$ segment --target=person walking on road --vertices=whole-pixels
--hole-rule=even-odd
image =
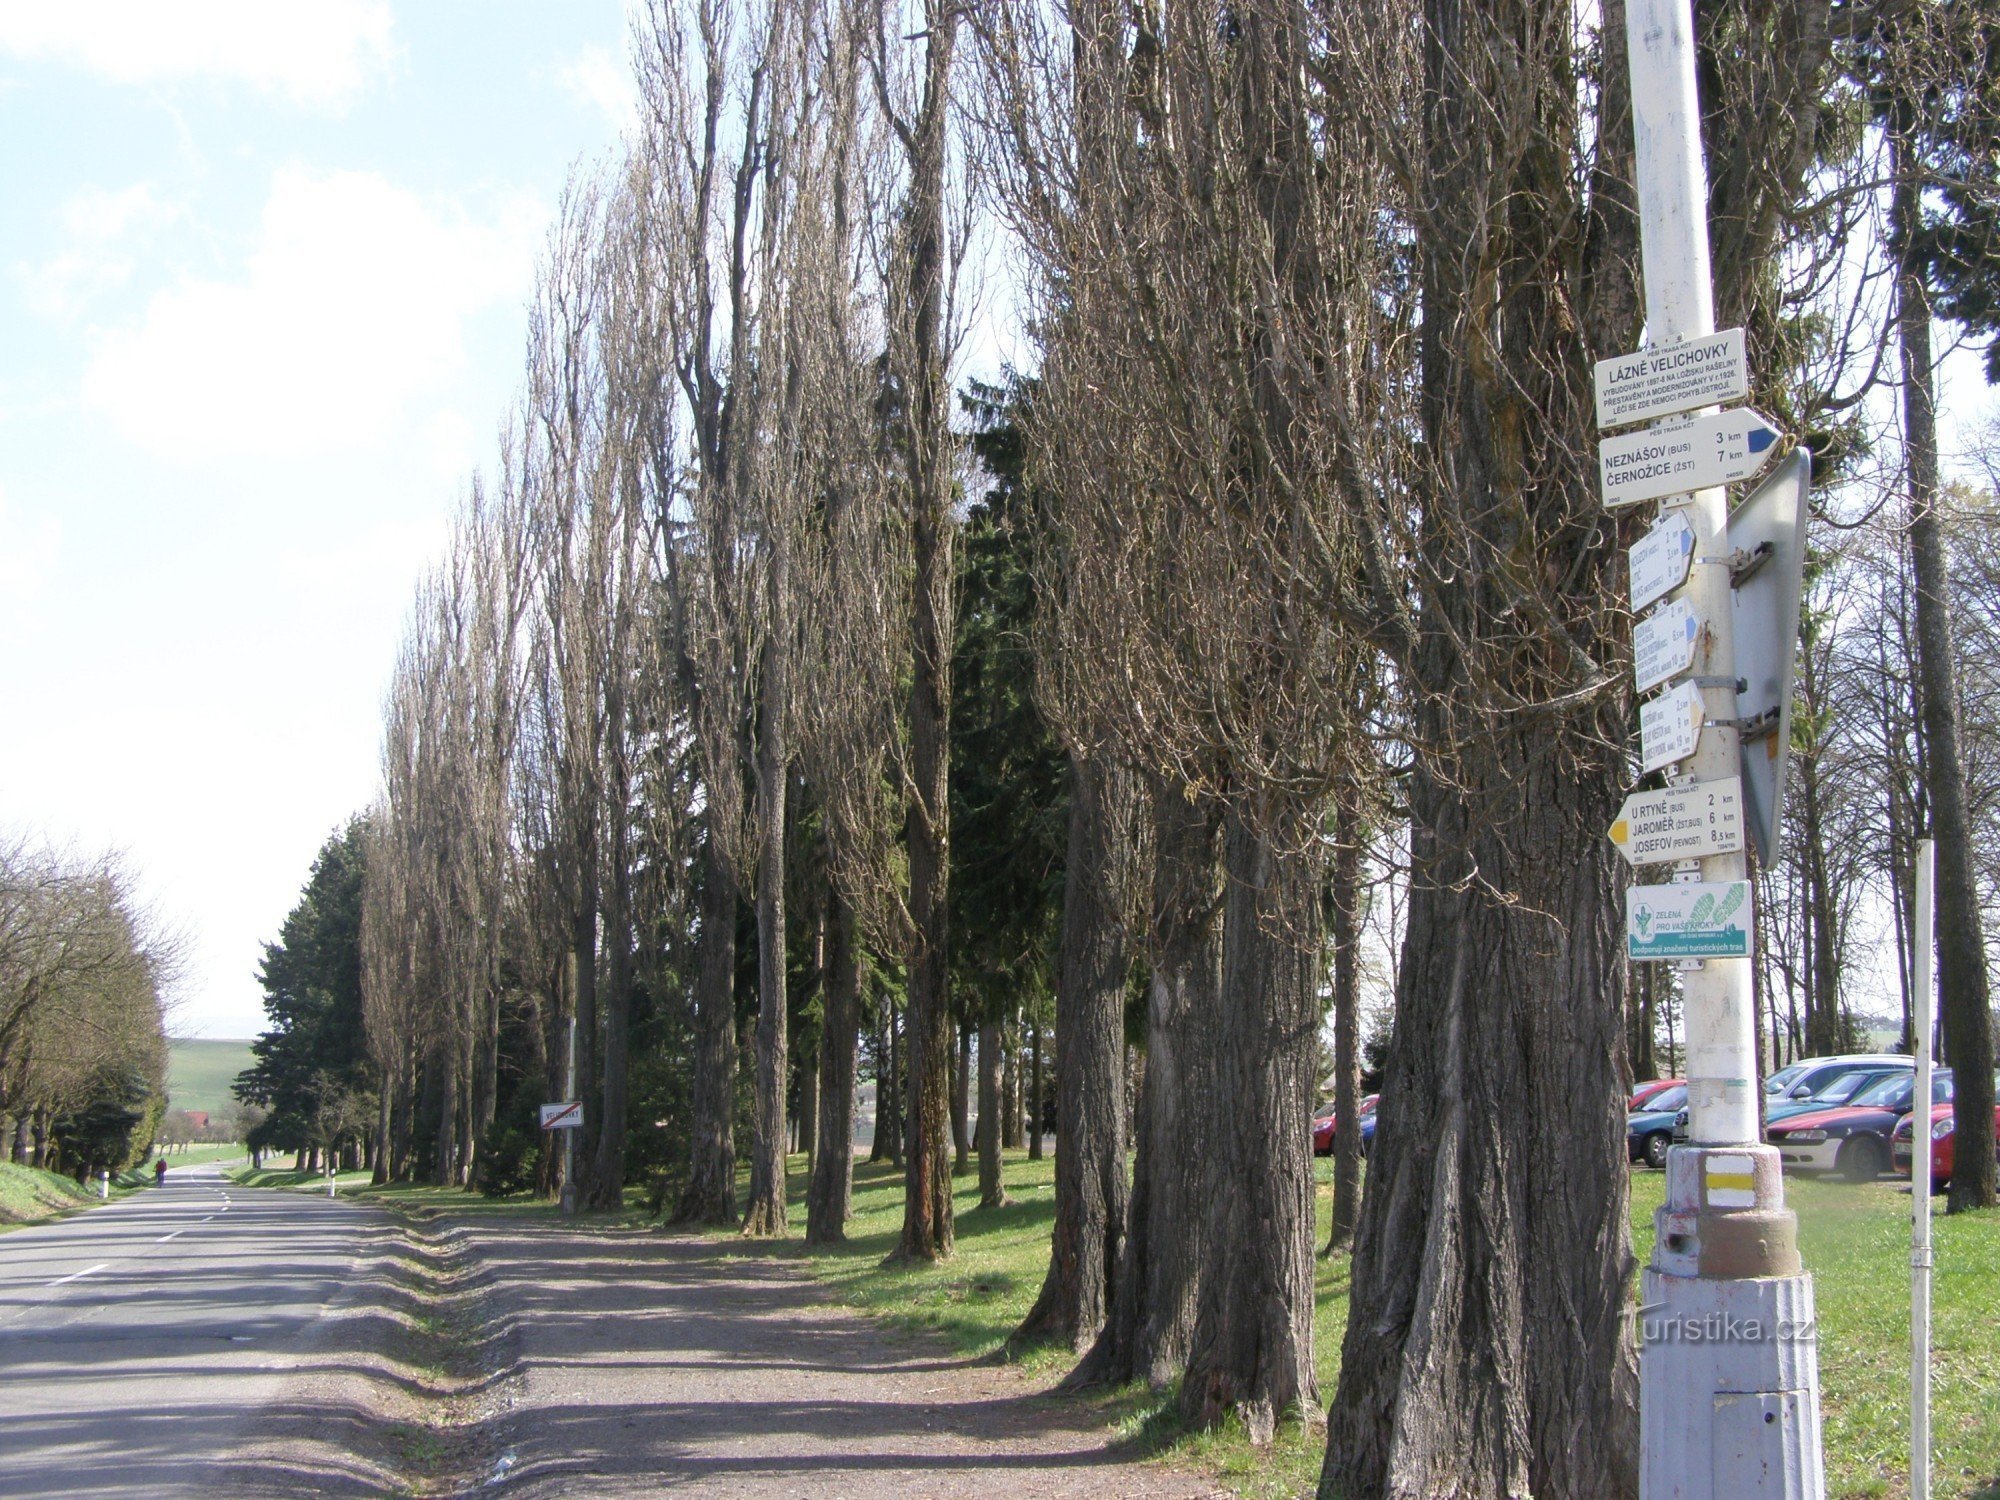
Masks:
[[[156,1160],[154,1171],[156,1186],[163,1186],[168,1170],[164,1155]]]

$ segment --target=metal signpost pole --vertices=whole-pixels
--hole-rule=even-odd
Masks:
[[[1690,1144],[1669,1151],[1666,1203],[1657,1215],[1657,1246],[1643,1283],[1641,1386],[1642,1500],[1729,1500],[1754,1494],[1816,1500],[1823,1494],[1812,1287],[1797,1258],[1795,1217],[1784,1206],[1779,1153],[1761,1142],[1751,970],[1747,956],[1683,959]],[[1627,19],[1649,345],[1654,349],[1714,335],[1705,169],[1700,143],[1690,0],[1629,0]],[[1692,563],[1680,592],[1698,628],[1692,670],[1706,721],[1693,752],[1669,773],[1676,787],[1737,780],[1742,767],[1725,490],[1717,486],[1666,499],[1693,530]],[[1720,897],[1748,876],[1741,838],[1732,850],[1677,861],[1675,878],[1698,881]],[[1672,463],[1671,443],[1686,436],[1685,425],[1661,432],[1660,459]],[[1632,474],[1652,459],[1627,453],[1620,460]],[[1674,473],[1713,474],[1712,466],[1673,468]]]
[[[1911,1415],[1911,1500],[1930,1500],[1930,1451],[1929,1388],[1932,1253],[1931,1232],[1931,1100],[1933,1071],[1932,1040],[1933,993],[1932,988],[1934,841],[1927,839],[1918,842],[1915,878],[1914,946],[1912,984],[1912,1024],[1916,1063],[1911,1118],[1911,1177],[1913,1204],[1911,1264],[1912,1320]]]

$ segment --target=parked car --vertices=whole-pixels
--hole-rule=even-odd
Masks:
[[[1671,1143],[1675,1116],[1687,1103],[1687,1088],[1685,1084],[1677,1084],[1647,1100],[1644,1108],[1628,1112],[1628,1155],[1630,1160],[1658,1168],[1665,1167],[1667,1150]]]
[[[1334,1105],[1329,1101],[1315,1114],[1313,1125],[1313,1149],[1315,1155],[1325,1156],[1333,1153],[1336,1128]],[[1361,1125],[1361,1136],[1364,1154],[1373,1137],[1375,1109],[1380,1095],[1371,1094],[1364,1097],[1360,1105]]]
[[[1656,1079],[1635,1085],[1628,1099],[1628,1113],[1645,1108],[1651,1099],[1671,1088],[1683,1085],[1684,1079]]]
[[[1796,1084],[1808,1081],[1806,1075],[1828,1068],[1838,1071],[1860,1065],[1872,1065],[1914,1067],[1914,1060],[1906,1054],[1850,1054],[1799,1059],[1774,1073],[1765,1080],[1766,1094],[1784,1094],[1790,1092]]]
[[[1767,1097],[1765,1120],[1766,1127],[1801,1114],[1832,1108],[1849,1102],[1863,1090],[1883,1079],[1910,1075],[1912,1069],[1876,1064],[1863,1064],[1846,1071],[1830,1070],[1827,1079],[1815,1094],[1799,1097],[1794,1090],[1776,1098]],[[1684,1107],[1676,1116],[1673,1138],[1676,1144],[1688,1141],[1688,1110]]]
[[[1881,1079],[1857,1093],[1847,1104],[1795,1116],[1766,1131],[1766,1141],[1778,1149],[1785,1168],[1813,1172],[1838,1171],[1852,1182],[1867,1182],[1887,1171],[1891,1163],[1890,1137],[1898,1120],[1910,1111],[1915,1082],[1913,1074],[1899,1072]],[[1942,1068],[1933,1077],[1933,1103],[1951,1099],[1951,1074]]]
[[[1955,1150],[1955,1123],[1954,1106],[1948,1103],[1933,1104],[1929,1121],[1932,1192],[1942,1191],[1948,1184],[1954,1168]],[[1912,1168],[1912,1140],[1915,1112],[1900,1119],[1891,1136],[1892,1167],[1899,1175],[1909,1176]],[[1996,1145],[2000,1145],[2000,1102],[1995,1105],[1995,1127]],[[1996,1092],[2000,1092],[2000,1074],[1996,1074]]]

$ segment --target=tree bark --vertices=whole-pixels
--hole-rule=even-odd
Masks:
[[[1186,1366],[1200,1288],[1212,1133],[1216,1127],[1212,1035],[1220,984],[1217,818],[1212,806],[1193,804],[1175,787],[1153,788],[1154,857],[1145,1071],[1137,1110],[1134,1174],[1112,1315],[1092,1349],[1066,1382],[1075,1386],[1143,1380],[1155,1390],[1167,1388]]]
[[[1224,1101],[1211,1141],[1202,1280],[1179,1403],[1183,1419],[1206,1427],[1233,1413],[1242,1419],[1253,1443],[1269,1443],[1279,1416],[1319,1404],[1312,1349],[1315,1220],[1310,1131],[1318,1032],[1317,889],[1275,851],[1275,834],[1254,827],[1246,809],[1236,804],[1226,811],[1222,843],[1225,875],[1221,991],[1214,1036],[1216,1098]]]
[[[911,514],[912,578],[909,797],[906,827],[912,931],[908,969],[908,1102],[905,1215],[897,1256],[923,1260],[947,1259],[955,1248],[948,1143],[950,1020],[948,1000],[950,815],[948,785],[955,567],[952,504],[953,463],[945,341],[947,149],[953,54],[963,7],[955,0],[925,0],[924,83],[919,114],[901,133],[909,171],[905,221],[908,267],[903,306],[896,310],[908,402],[907,476]]]
[[[978,1047],[979,1097],[977,1123],[980,1196],[979,1208],[1004,1207],[1010,1200],[1004,1190],[1002,1153],[1003,1107],[1001,1024],[989,1022],[979,1028]]]
[[[844,1225],[851,1212],[853,1161],[855,1067],[860,1005],[858,955],[856,951],[853,915],[836,888],[828,894],[827,945],[818,1100],[818,1141],[808,1193],[806,1239],[808,1244],[833,1244],[845,1240]]]
[[[1053,1339],[1081,1352],[1096,1338],[1113,1304],[1127,1209],[1126,1135],[1123,1016],[1129,962],[1113,876],[1121,778],[1095,759],[1073,754],[1057,1012],[1057,1112],[1054,1224],[1049,1267],[1039,1297],[1013,1337],[1019,1341]]]
[[[789,1073],[785,861],[788,755],[785,724],[789,694],[789,548],[781,525],[774,528],[769,557],[769,626],[764,644],[758,735],[756,807],[759,842],[757,913],[759,995],[755,1120],[748,1202],[742,1228],[746,1235],[773,1236],[786,1228],[787,1092]]]
[[[1002,1132],[1001,1145],[1007,1149],[1020,1149],[1023,1144],[1020,1054],[1021,1030],[1018,1010],[1013,1021],[1003,1028],[1003,1056],[1001,1090]]]
[[[735,1222],[735,1164],[733,1108],[735,1089],[735,1010],[734,983],[737,897],[733,879],[711,835],[701,879],[696,982],[694,992],[694,1055],[690,1171],[673,1218],[680,1223],[722,1224]]]
[[[1910,120],[1905,106],[1896,137],[1895,229],[1905,257],[1898,280],[1898,328],[1902,356],[1904,433],[1910,492],[1909,540],[1916,599],[1916,639],[1936,867],[1935,929],[1940,1019],[1954,1078],[1955,1157],[1947,1204],[1951,1213],[1996,1205],[1996,1157],[1994,1137],[1994,1044],[1984,936],[1963,766],[1949,559],[1938,516],[1938,460],[1930,306],[1911,243],[1919,214],[1918,164],[1908,144]]]

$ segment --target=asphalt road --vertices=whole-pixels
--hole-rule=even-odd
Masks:
[[[296,1193],[244,1189],[224,1181],[218,1168],[198,1166],[173,1170],[167,1184],[57,1222],[0,1235],[0,1496],[158,1496],[197,1492],[216,1495],[212,1469],[274,1400],[316,1325],[353,1271],[370,1215],[350,1203]]]

